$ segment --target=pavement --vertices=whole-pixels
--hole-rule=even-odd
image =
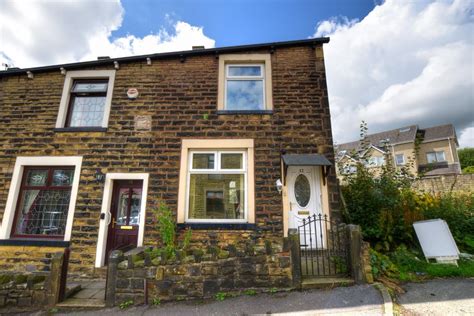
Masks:
[[[398,301],[402,309],[401,313],[406,316],[417,315],[474,315],[474,278],[467,278],[463,279],[439,279],[428,281],[421,283],[409,283],[402,286],[407,292],[399,296]]]
[[[104,309],[92,311],[72,311],[65,313],[58,312],[54,315],[132,315],[136,316],[143,315],[227,315],[244,315],[261,314],[284,315],[296,315],[300,316],[313,315],[383,315],[383,300],[379,291],[372,285],[357,285],[348,287],[341,287],[332,289],[283,292],[272,294],[258,294],[254,296],[244,295],[232,298],[227,298],[223,301],[196,301],[169,303],[164,303],[158,306],[142,306],[132,307],[122,310],[118,308]]]

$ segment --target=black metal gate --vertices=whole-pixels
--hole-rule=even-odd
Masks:
[[[346,276],[350,274],[349,259],[349,244],[345,227],[347,226],[342,223],[337,223],[328,219],[326,215],[319,215],[309,216],[302,220],[302,224],[298,228],[300,240],[301,258],[301,269],[303,277],[308,276],[327,277]]]

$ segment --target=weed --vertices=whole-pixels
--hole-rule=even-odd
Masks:
[[[129,307],[134,304],[134,301],[132,300],[126,300],[119,304],[119,308],[121,309],[125,309]]]
[[[253,296],[257,294],[258,293],[254,290],[252,289],[248,289],[244,291],[245,296],[246,295]]]
[[[225,299],[227,296],[227,294],[223,292],[219,292],[215,294],[215,298],[217,301],[221,301],[225,300]]]
[[[153,305],[157,306],[161,304],[161,302],[160,298],[156,297],[157,298],[153,298],[152,302],[152,306]]]
[[[269,293],[274,294],[277,292],[277,288],[273,287],[269,289]]]

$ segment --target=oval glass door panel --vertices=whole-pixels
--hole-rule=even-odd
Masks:
[[[311,189],[310,184],[308,178],[303,174],[299,174],[301,175],[298,175],[295,181],[294,188],[294,192],[296,201],[300,207],[306,207],[308,204],[310,200],[311,194]]]

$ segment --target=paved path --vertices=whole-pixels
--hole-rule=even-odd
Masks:
[[[310,290],[302,292],[295,291],[286,293],[266,294],[261,294],[254,296],[243,296],[227,299],[223,301],[166,303],[159,306],[140,306],[122,310],[117,308],[92,311],[75,311],[67,314],[74,315],[132,315],[136,316],[143,315],[239,315],[262,314],[270,313],[284,315],[336,315],[340,314],[379,315],[383,314],[382,297],[378,290],[373,285],[360,285],[356,286],[336,288],[331,290]]]
[[[467,279],[443,279],[433,280],[422,283],[409,283],[403,287],[407,292],[399,297],[399,302],[402,306],[402,315],[474,315],[474,277]]]

